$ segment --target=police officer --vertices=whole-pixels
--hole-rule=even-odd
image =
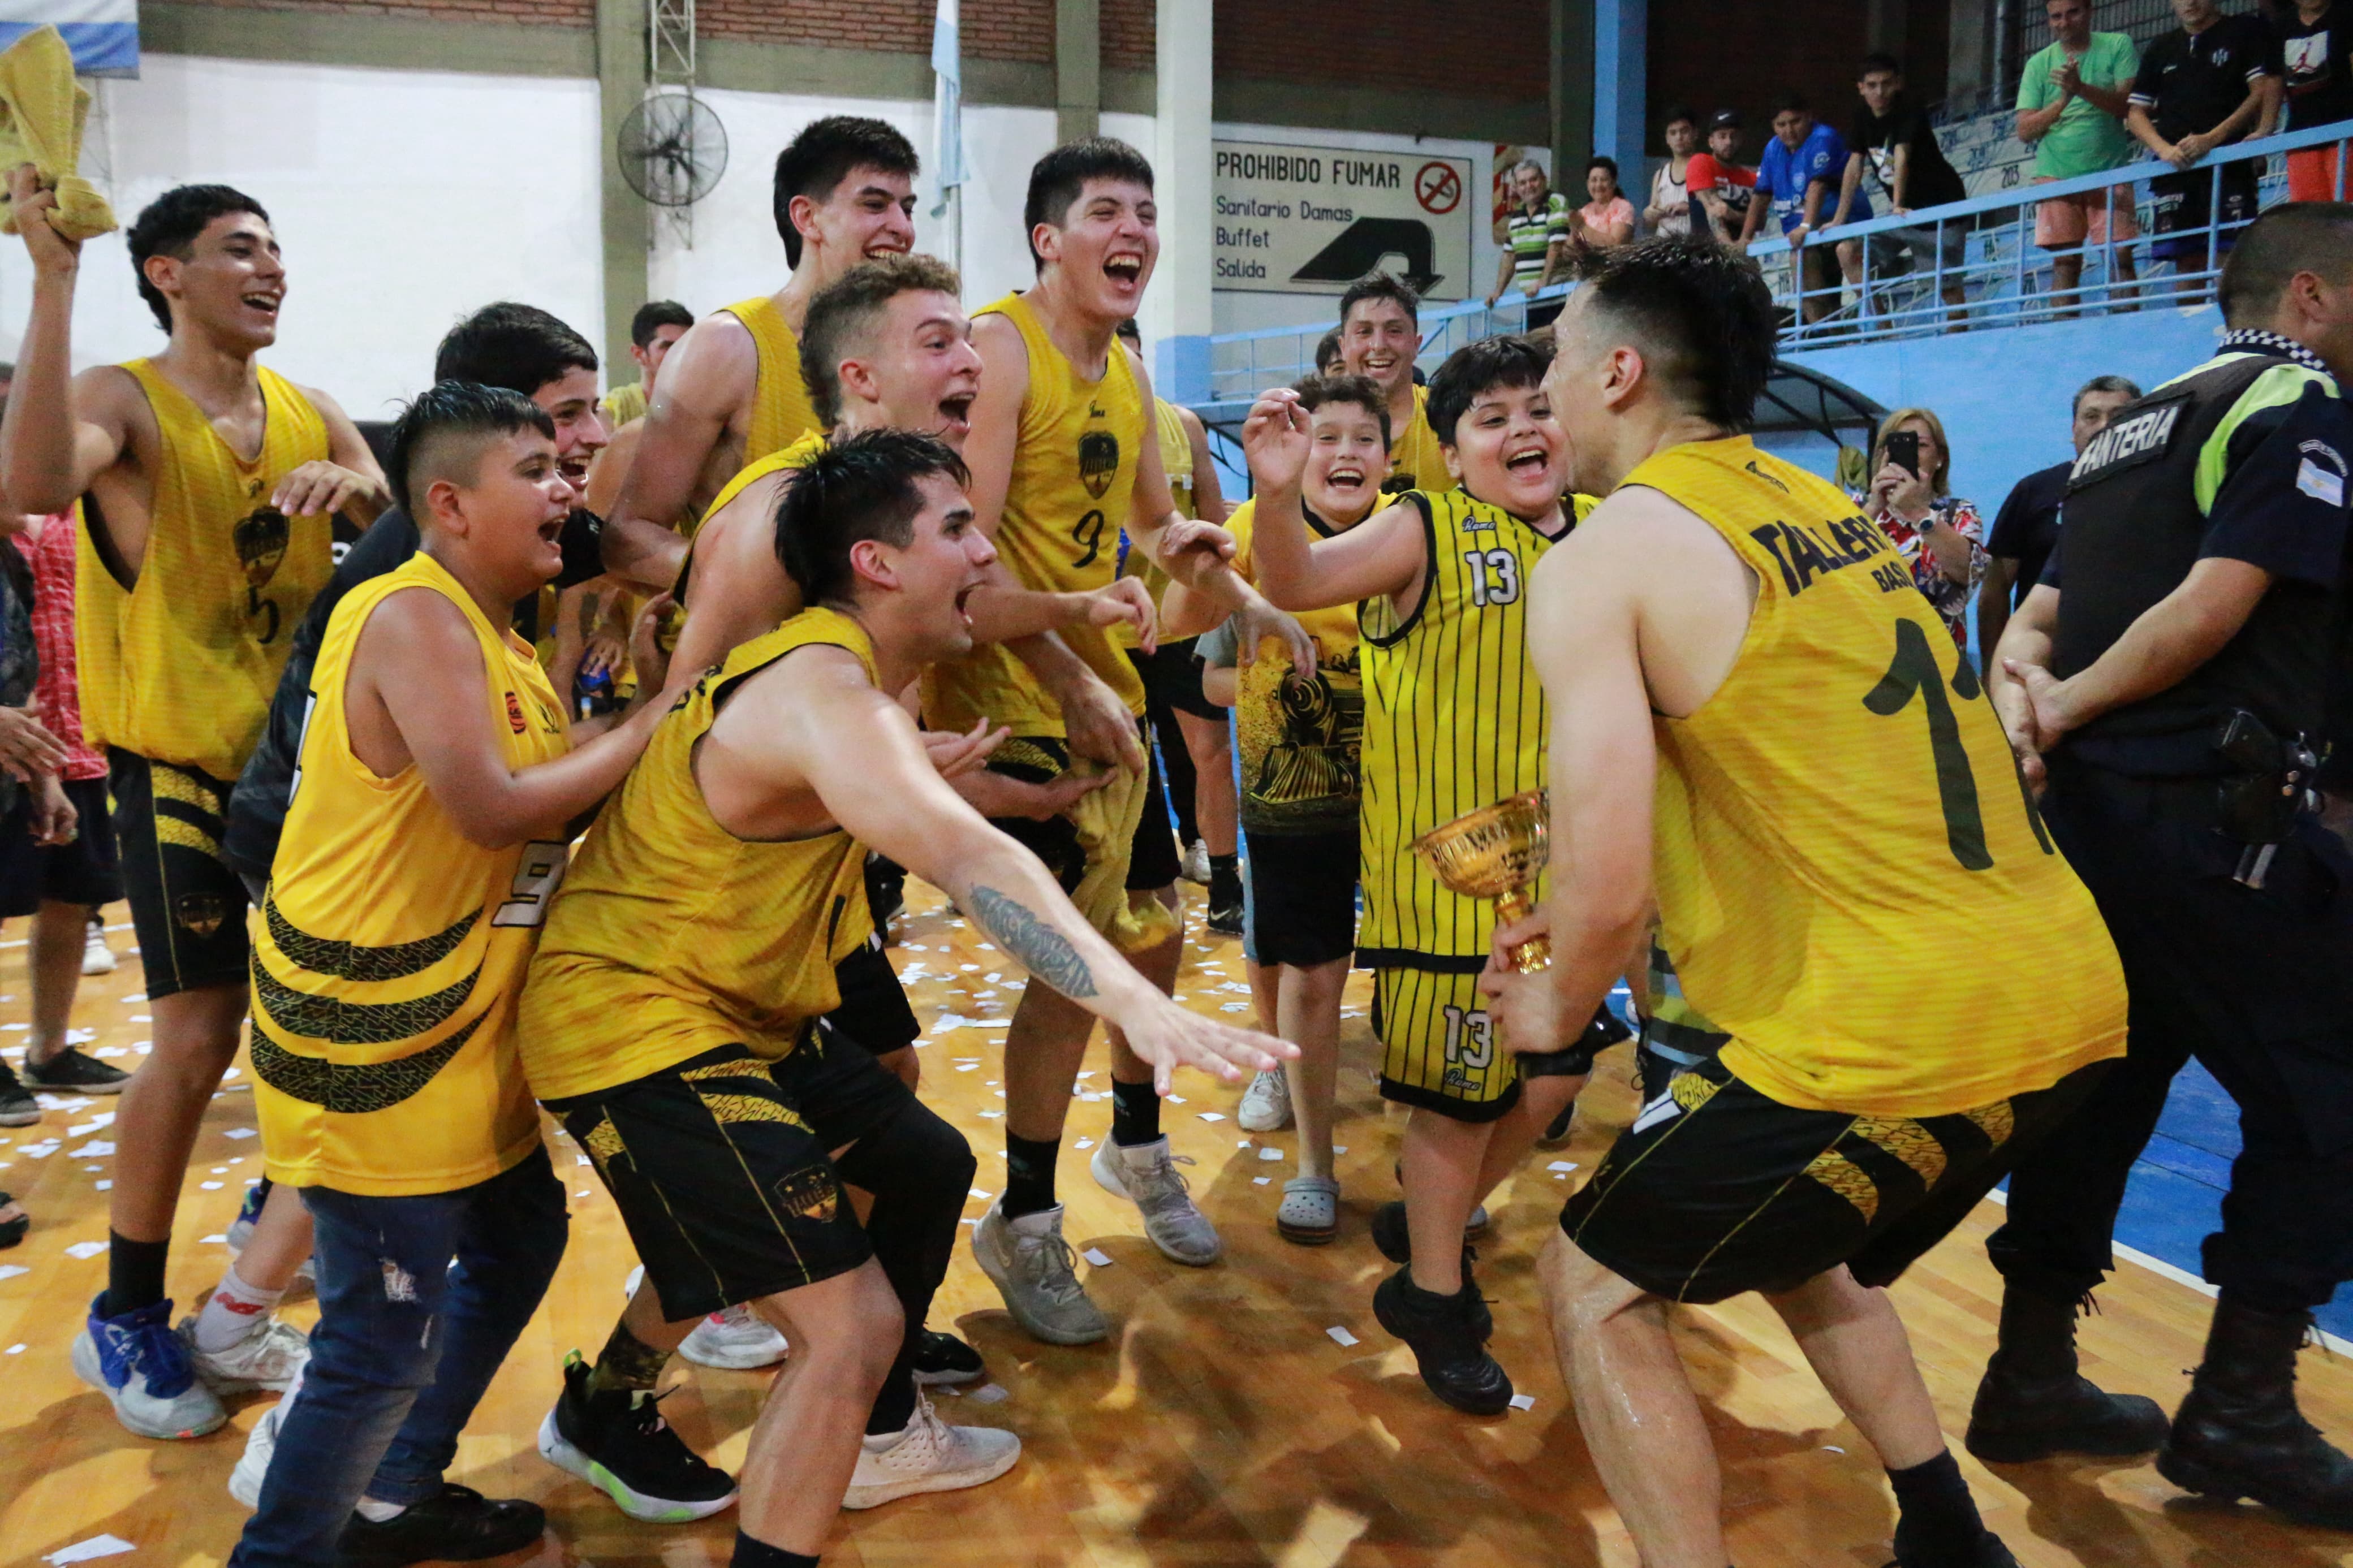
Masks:
[[[1976,1399],[1967,1446],[1984,1459],[2021,1461],[2063,1452],[2126,1455],[2159,1447],[2158,1471],[2192,1492],[2256,1499],[2298,1521],[2353,1529],[2353,1463],[2301,1419],[2294,1396],[2294,1362],[2314,1310],[2353,1273],[2353,856],[2309,811],[2349,601],[2348,468],[2353,421],[2337,379],[2353,373],[2353,205],[2275,207],[2247,229],[2221,281],[2227,332],[2215,357],[2119,410],[2072,468],[2060,548],[2001,638],[1988,683],[2056,845],[2094,893],[2121,954],[2131,996],[2128,1058],[2012,1175],[2007,1219],[1988,1247],[2006,1282],[1998,1345]],[[2112,1264],[2111,1233],[2129,1171],[2158,1120],[2172,1077],[2194,1055],[2239,1103],[2243,1138],[2219,1233],[2205,1238],[2202,1272],[2221,1291],[2201,1366],[2170,1426],[2153,1400],[2105,1394],[2076,1373],[2073,1313]]]

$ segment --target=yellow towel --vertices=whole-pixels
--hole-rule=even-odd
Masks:
[[[82,136],[91,100],[90,90],[76,80],[69,49],[54,26],[43,26],[26,34],[0,55],[0,173],[28,162],[36,167],[42,187],[57,192],[58,204],[50,217],[51,226],[69,240],[80,241],[114,230],[119,225],[103,195],[77,172]],[[0,187],[0,233],[18,233],[16,220],[5,189]]]

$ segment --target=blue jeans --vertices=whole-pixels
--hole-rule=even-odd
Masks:
[[[318,1568],[333,1561],[337,1539],[361,1497],[407,1506],[436,1496],[471,1412],[543,1296],[569,1237],[565,1194],[543,1146],[506,1173],[459,1192],[409,1197],[363,1196],[320,1187],[301,1189],[314,1223],[321,1314],[303,1384],[283,1420],[258,1506],[229,1561],[238,1568]]]

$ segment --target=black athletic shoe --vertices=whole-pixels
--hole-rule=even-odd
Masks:
[[[1546,1150],[1556,1150],[1567,1145],[1576,1105],[1573,1100],[1552,1121],[1536,1141],[1536,1147]]]
[[[924,1330],[919,1336],[913,1363],[914,1379],[919,1386],[952,1385],[977,1381],[987,1375],[987,1367],[978,1351],[956,1336],[944,1331]]]
[[[1388,1261],[1403,1266],[1410,1263],[1411,1251],[1406,1204],[1398,1199],[1377,1206],[1372,1217],[1371,1233],[1377,1248]],[[1492,1315],[1483,1299],[1476,1298],[1476,1326],[1482,1340],[1493,1335]],[[1475,1248],[1466,1241],[1462,1250],[1462,1274],[1467,1281],[1477,1256]]]
[[[642,1391],[616,1390],[593,1394],[588,1387],[590,1369],[575,1352],[565,1365],[565,1389],[537,1434],[539,1451],[549,1462],[607,1493],[626,1515],[640,1521],[668,1522],[699,1520],[723,1510],[736,1500],[735,1481],[691,1450],[659,1415],[657,1395]]]
[[[0,1127],[17,1127],[33,1125],[40,1121],[42,1113],[33,1092],[22,1084],[12,1068],[4,1061],[0,1061]]]
[[[336,1547],[335,1568],[406,1568],[408,1564],[441,1561],[476,1561],[516,1552],[539,1543],[546,1522],[540,1506],[522,1500],[490,1500],[472,1489],[446,1482],[438,1496],[410,1506],[390,1520],[376,1523],[354,1513],[344,1526]]]
[[[1413,1284],[1408,1268],[1401,1268],[1377,1288],[1374,1302],[1377,1319],[1383,1328],[1413,1349],[1420,1378],[1436,1396],[1453,1408],[1477,1415],[1497,1415],[1509,1407],[1514,1390],[1507,1373],[1484,1348],[1493,1324],[1466,1268],[1462,1288],[1451,1297],[1434,1295]]]
[[[110,1095],[121,1093],[129,1081],[131,1075],[93,1058],[78,1047],[68,1047],[46,1063],[35,1064],[27,1055],[23,1079],[28,1088],[63,1093]]]
[[[1244,929],[1244,904],[1239,890],[1234,890],[1229,900],[1221,900],[1214,888],[1208,905],[1206,923],[1209,931],[1222,935],[1241,936]]]

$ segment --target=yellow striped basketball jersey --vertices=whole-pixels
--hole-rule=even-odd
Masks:
[[[1009,484],[994,543],[999,557],[1027,588],[1049,592],[1081,592],[1105,587],[1115,576],[1121,531],[1130,517],[1143,441],[1154,437],[1139,384],[1123,344],[1113,342],[1103,378],[1088,381],[1053,342],[1028,301],[1016,292],[975,313],[1004,315],[1021,331],[1029,372]],[[961,660],[934,666],[923,685],[925,721],[938,729],[969,730],[982,717],[1010,727],[1015,736],[1061,736],[1060,707],[1003,644],[986,644]],[[1063,627],[1061,638],[1139,715],[1145,703],[1142,681],[1116,640],[1103,627]]]
[[[554,1100],[629,1083],[720,1046],[738,1043],[768,1058],[790,1052],[804,1025],[839,1004],[834,965],[866,941],[872,929],[863,886],[864,849],[840,829],[794,841],[738,839],[713,818],[692,771],[695,750],[735,686],[797,649],[814,645],[849,648],[873,676],[872,644],[852,618],[819,606],[738,647],[688,690],[659,723],[646,751],[590,830],[552,912],[522,1006],[522,1060],[534,1094]]]
[[[772,297],[758,297],[722,308],[738,319],[751,333],[757,350],[757,369],[754,398],[743,457],[746,465],[784,448],[806,434],[822,428],[804,383],[798,341]]]
[[[1436,492],[1452,489],[1457,482],[1450,473],[1440,441],[1429,421],[1427,412],[1428,388],[1418,384],[1413,387],[1414,416],[1402,429],[1393,432],[1389,451],[1391,476],[1409,476],[1418,489]]]
[[[812,429],[781,448],[749,462],[723,486],[693,525],[695,531],[744,490],[769,476],[785,469],[805,467],[829,444],[827,432]]]
[[[1721,1058],[1742,1079],[1777,1101],[1804,1109],[1913,1117],[1953,1113],[2041,1088],[2124,1048],[2126,1002],[2117,957],[2092,898],[2055,850],[2034,811],[1983,689],[1883,534],[1831,486],[1736,437],[1677,446],[1645,461],[1623,482],[1658,489],[1713,526],[1757,577],[1748,635],[1724,685],[1689,718],[1660,718],[1654,863],[1662,939],[1691,1006],[1730,1037]],[[2032,985],[1986,963],[1961,962],[1991,931],[2033,930],[2037,957]]]
[[[299,389],[265,367],[258,370],[266,411],[262,447],[250,462],[231,449],[199,407],[145,359],[123,365],[139,382],[157,421],[160,459],[153,481],[150,538],[135,584],[126,589],[99,552],[90,526],[78,531],[76,636],[84,736],[92,747],[115,746],[227,780],[235,780],[259,739],[296,626],[332,572],[331,520],[322,513],[289,519],[269,502],[280,479],[301,464],[328,458],[332,447],[325,419]],[[97,504],[84,498],[86,518]]]
[[[1400,618],[1388,597],[1368,598],[1359,608],[1364,719],[1360,842],[1364,912],[1357,937],[1360,962],[1367,966],[1460,970],[1484,965],[1493,923],[1493,902],[1452,893],[1410,851],[1414,838],[1466,813],[1546,783],[1546,710],[1544,692],[1527,659],[1525,587],[1537,561],[1555,541],[1512,514],[1457,489],[1437,493],[1416,490],[1401,500],[1422,514],[1429,555],[1420,601]]]
[[[320,646],[282,837],[257,927],[251,962],[252,1060],[267,1170],[273,1180],[380,1196],[449,1192],[486,1180],[522,1160],[539,1142],[538,1121],[515,1056],[514,1018],[533,947],[567,855],[561,841],[485,849],[463,836],[413,764],[389,779],[374,774],[352,752],[344,690],[353,656],[370,615],[391,594],[421,587],[452,601],[473,626],[486,672],[483,719],[497,733],[508,765],[520,769],[560,755],[568,748],[563,710],[528,644],[488,621],[465,590],[432,556],[420,552],[396,570],[354,587],[336,607]]]

